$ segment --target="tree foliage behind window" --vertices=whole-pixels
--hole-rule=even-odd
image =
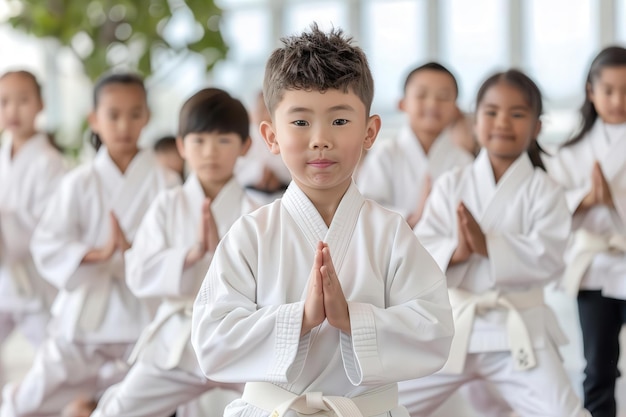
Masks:
[[[16,28],[42,38],[53,38],[72,50],[84,65],[85,73],[93,80],[109,69],[120,68],[139,71],[146,76],[157,70],[161,63],[184,58],[190,54],[197,53],[203,56],[209,71],[217,61],[225,57],[227,49],[219,30],[221,11],[212,0],[11,0],[15,12],[9,21]]]

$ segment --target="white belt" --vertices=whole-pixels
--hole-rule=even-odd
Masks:
[[[581,280],[597,254],[602,252],[613,251],[622,253],[626,252],[626,236],[617,234],[608,236],[604,236],[592,233],[584,229],[580,229],[574,233],[574,239],[571,251],[572,259],[565,271],[561,282],[559,286],[563,289],[565,293],[573,297],[577,296],[579,289]]]
[[[366,393],[356,397],[350,398],[339,396],[325,396],[320,392],[309,392],[299,395],[290,392],[271,383],[263,382],[248,382],[245,386],[242,399],[252,405],[271,413],[271,417],[281,417],[290,409],[294,410],[300,414],[311,416],[362,417],[369,417],[389,412],[398,407],[398,391],[397,384],[389,384],[374,392]]]
[[[497,291],[491,291],[481,294],[476,294],[456,288],[449,290],[450,302],[452,306],[455,325],[455,333],[452,343],[449,358],[442,370],[445,373],[459,374],[463,372],[471,334],[475,317],[495,308],[504,308],[508,310],[507,319],[507,331],[509,346],[514,362],[515,370],[527,370],[536,366],[536,360],[532,343],[528,330],[518,309],[526,309],[543,305],[543,288],[537,288],[522,292],[513,292],[501,293]]]
[[[183,300],[178,301],[165,301],[171,309],[168,314],[163,315],[159,320],[154,320],[142,333],[135,345],[128,360],[129,365],[134,364],[142,350],[147,346],[157,332],[165,323],[170,318],[176,313],[181,311],[190,316],[192,311],[193,301]],[[191,334],[191,322],[188,326],[182,326],[172,340],[168,357],[166,361],[163,365],[163,369],[172,369],[179,365],[185,347],[190,340]]]

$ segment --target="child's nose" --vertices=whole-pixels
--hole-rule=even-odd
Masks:
[[[312,148],[315,149],[325,148],[329,148],[331,145],[330,137],[326,129],[315,129],[310,143]]]

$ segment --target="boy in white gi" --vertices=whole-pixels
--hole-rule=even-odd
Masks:
[[[368,153],[358,174],[357,183],[364,196],[402,214],[412,228],[421,216],[425,202],[430,192],[432,182],[443,173],[455,167],[470,164],[474,156],[453,142],[450,128],[454,120],[460,116],[456,103],[458,88],[455,78],[451,72],[440,64],[431,62],[414,69],[407,76],[404,86],[404,96],[399,104],[399,109],[407,114],[407,123],[401,130],[398,137],[379,144]]]
[[[243,397],[227,406],[225,416],[258,416],[281,415],[291,408],[307,413],[365,416],[407,416],[406,410],[397,403],[397,381],[424,376],[437,371],[447,359],[453,326],[445,284],[441,272],[401,216],[363,198],[351,180],[364,148],[372,146],[380,127],[380,117],[369,114],[373,93],[373,81],[364,53],[338,30],[323,34],[314,24],[309,32],[283,40],[284,46],[274,51],[267,64],[263,91],[273,120],[261,124],[262,135],[273,153],[280,154],[294,178],[283,198],[239,219],[220,243],[194,305],[192,342],[202,369],[209,379],[228,382],[247,382]]]
[[[35,123],[37,115],[43,110],[43,104],[40,85],[34,75],[26,71],[11,71],[0,76],[0,129],[3,133],[3,140],[0,149],[0,347],[16,326],[36,348],[45,338],[50,306],[56,294],[56,289],[41,278],[34,265],[29,246],[32,235],[50,197],[56,188],[65,170],[62,154],[55,148],[46,134],[38,131]],[[0,387],[6,381],[0,364]]]
[[[32,366],[20,384],[5,385],[0,416],[23,416],[58,417],[65,406],[77,397],[97,395],[109,385],[122,379],[128,367],[117,365],[126,359],[140,333],[151,320],[151,310],[131,293],[125,282],[123,254],[130,246],[140,222],[152,201],[161,190],[180,184],[176,174],[159,166],[151,150],[143,150],[138,147],[139,135],[149,119],[146,91],[142,79],[132,74],[114,73],[101,78],[94,88],[94,108],[89,117],[94,143],[99,149],[94,160],[78,167],[65,176],[49,203],[34,233],[31,246],[34,261],[41,275],[60,289],[52,308],[52,318],[48,337],[37,352]],[[104,368],[111,373],[104,376]]]
[[[457,389],[470,381],[481,380],[490,381],[519,417],[576,417],[589,416],[574,392],[557,351],[564,338],[553,313],[543,300],[543,287],[558,276],[564,267],[563,254],[570,233],[570,223],[565,198],[558,185],[547,176],[536,139],[541,127],[542,101],[540,91],[532,80],[519,71],[511,70],[490,76],[480,88],[476,100],[476,131],[482,150],[472,165],[449,172],[436,182],[422,218],[415,232],[446,273],[455,320],[455,332],[449,360],[444,368],[434,375],[400,384],[400,397],[413,417],[427,417]]]
[[[241,215],[252,211],[254,205],[233,176],[234,164],[250,147],[248,114],[242,103],[221,89],[211,88],[202,90],[191,97],[181,108],[179,123],[179,133],[175,143],[188,164],[191,173],[183,186],[162,192],[148,210],[137,233],[133,247],[126,254],[127,283],[134,294],[141,298],[163,299],[153,322],[149,325],[137,344],[134,355],[137,359],[124,381],[108,390],[102,398],[93,416],[138,417],[167,417],[177,410],[177,417],[221,416],[226,404],[241,396],[242,385],[221,384],[206,380],[191,346],[191,308],[220,238]],[[197,402],[177,409],[181,405],[209,391],[216,391],[211,393],[211,409],[202,409]]]

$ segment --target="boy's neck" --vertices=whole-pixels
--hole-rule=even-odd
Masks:
[[[114,164],[115,164],[123,175],[134,158],[139,152],[138,148],[131,152],[126,152],[118,154],[114,154],[109,151],[109,155]]]
[[[208,199],[214,200],[218,195],[224,187],[232,178],[232,176],[225,181],[216,182],[204,180],[198,177],[198,180],[203,190],[205,197],[210,198]]]
[[[302,190],[307,196],[319,213],[328,228],[331,224],[337,209],[342,199],[350,185],[352,181],[347,181],[344,186],[340,186],[327,190],[320,190],[304,188],[298,184]]]
[[[425,154],[428,155],[431,148],[434,143],[441,134],[441,131],[436,132],[424,130],[412,127],[412,131],[415,136],[422,147]]]

